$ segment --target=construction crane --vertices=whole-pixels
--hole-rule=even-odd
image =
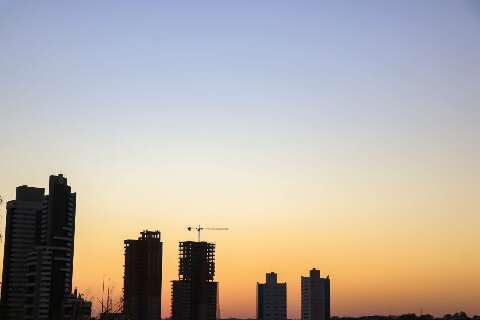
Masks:
[[[198,242],[200,242],[201,237],[201,231],[204,230],[210,230],[223,231],[230,230],[227,228],[217,228],[201,227],[200,225],[197,227],[187,227],[187,230],[190,231],[197,231],[198,235]]]

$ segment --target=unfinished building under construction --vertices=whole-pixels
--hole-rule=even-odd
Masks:
[[[215,273],[215,243],[199,242],[187,241],[179,243],[179,279],[172,282],[172,302],[171,304],[172,320],[215,320],[217,317],[218,303],[218,283],[213,281]]]
[[[161,320],[161,293],[162,271],[162,244],[159,231],[143,231],[137,240],[124,240],[125,250],[124,298],[124,311],[125,319],[134,320]]]

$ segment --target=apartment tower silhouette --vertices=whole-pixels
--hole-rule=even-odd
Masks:
[[[161,320],[161,293],[162,271],[162,244],[159,231],[143,231],[137,240],[124,240],[125,256],[124,285],[124,312],[126,319],[133,320]]]
[[[287,295],[286,283],[277,283],[277,274],[273,272],[266,274],[266,284],[257,283],[257,320],[287,320],[287,303],[286,299]]]
[[[314,269],[310,270],[310,277],[301,277],[301,320],[330,320],[330,280],[328,276],[325,279],[320,277],[320,270]]]

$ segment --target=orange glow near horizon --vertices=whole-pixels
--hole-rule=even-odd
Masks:
[[[217,243],[217,280],[220,284],[220,305],[222,317],[255,318],[256,282],[264,282],[265,272],[278,272],[279,281],[287,282],[289,318],[299,318],[300,309],[300,275],[307,275],[311,267],[319,268],[323,276],[330,275],[332,283],[332,310],[335,315],[395,314],[421,311],[438,315],[464,310],[470,313],[478,312],[479,285],[478,266],[480,262],[475,245],[478,235],[475,227],[480,222],[472,204],[473,194],[458,193],[449,185],[421,186],[425,191],[421,195],[413,187],[409,189],[400,183],[381,189],[372,175],[368,189],[353,182],[347,187],[332,182],[328,195],[325,186],[306,183],[311,189],[298,188],[295,183],[276,184],[270,177],[257,177],[258,183],[249,188],[242,176],[229,185],[224,177],[219,181],[207,181],[206,177],[197,176],[196,183],[180,191],[180,185],[172,184],[165,189],[155,180],[136,179],[142,173],[136,172],[112,183],[108,193],[103,192],[112,177],[95,180],[79,180],[74,173],[67,176],[77,196],[77,222],[74,273],[74,286],[93,300],[98,311],[102,280],[113,287],[113,296],[118,299],[122,289],[123,261],[123,239],[136,239],[142,229],[159,230],[164,244],[163,267],[162,312],[164,317],[170,316],[170,281],[177,278],[177,253],[179,241],[196,239],[196,232],[187,232],[186,227],[200,223],[205,226],[230,227],[229,231],[204,231],[201,239]],[[453,216],[449,213],[461,209],[462,215]],[[122,187],[129,185],[128,193],[122,192]],[[394,194],[399,201],[392,202]]]
[[[74,286],[93,300],[98,311],[103,279],[112,285],[114,296],[118,298],[122,292],[123,258],[123,240],[136,239],[142,229],[160,230],[164,246],[163,265],[162,312],[164,317],[170,316],[170,281],[176,279],[178,241],[196,240],[196,232],[187,232],[187,226],[200,224],[212,227],[229,227],[230,231],[203,231],[202,240],[216,242],[216,279],[220,284],[220,307],[222,317],[255,318],[256,282],[263,282],[267,272],[278,272],[279,281],[287,282],[288,317],[298,319],[300,311],[300,277],[315,267],[331,277],[333,315],[395,314],[421,311],[438,315],[463,310],[471,314],[479,312],[480,287],[477,227],[480,223],[473,176],[460,167],[446,175],[440,170],[418,166],[392,168],[380,167],[368,170],[342,171],[335,165],[320,164],[314,167],[305,162],[302,168],[278,167],[260,168],[229,162],[210,164],[206,162],[180,163],[153,170],[148,167],[124,170],[121,165],[103,166],[92,172],[88,169],[72,169],[64,173],[77,196],[77,207],[74,266]],[[16,185],[46,186],[48,175],[38,172],[28,179],[11,174],[1,184],[5,200],[13,199]]]
[[[345,190],[341,193],[330,191],[327,197],[321,186],[307,192],[289,185],[267,187],[267,179],[249,189],[239,182],[229,189],[212,187],[184,189],[184,194],[179,198],[175,184],[169,190],[153,185],[130,180],[131,191],[122,199],[120,184],[112,185],[107,193],[101,193],[105,186],[82,185],[69,175],[69,181],[78,195],[74,285],[98,304],[103,279],[113,287],[117,299],[122,290],[123,258],[123,239],[137,238],[141,229],[161,230],[164,245],[163,268],[162,311],[164,318],[170,315],[170,281],[177,278],[177,250],[179,241],[196,239],[196,233],[186,231],[187,226],[201,223],[205,226],[230,227],[230,231],[204,231],[202,239],[217,243],[217,271],[216,280],[220,282],[220,304],[222,317],[255,318],[256,282],[263,282],[266,272],[276,271],[280,281],[287,282],[289,318],[299,318],[300,276],[308,274],[310,268],[315,267],[332,278],[332,310],[334,315],[392,314],[423,311],[439,315],[462,310],[472,313],[478,312],[476,302],[479,298],[478,255],[474,244],[478,238],[475,227],[479,221],[468,201],[463,203],[463,217],[448,214],[459,206],[455,199],[470,200],[468,193],[456,194],[448,186],[427,188],[428,201],[419,197],[415,189],[405,190],[398,202],[390,202],[390,195],[400,192],[401,184],[387,190],[371,185],[369,190]],[[412,214],[421,207],[422,215]],[[442,198],[448,191],[451,197]],[[232,194],[244,195],[237,199]]]

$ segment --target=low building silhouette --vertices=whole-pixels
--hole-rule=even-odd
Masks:
[[[90,320],[91,318],[92,306],[92,302],[85,300],[81,294],[78,294],[76,288],[73,293],[70,297],[66,303],[66,312],[68,312],[68,317],[72,320]]]
[[[125,320],[124,314],[122,313],[113,313],[108,312],[104,313],[101,313],[99,319],[100,320]]]

